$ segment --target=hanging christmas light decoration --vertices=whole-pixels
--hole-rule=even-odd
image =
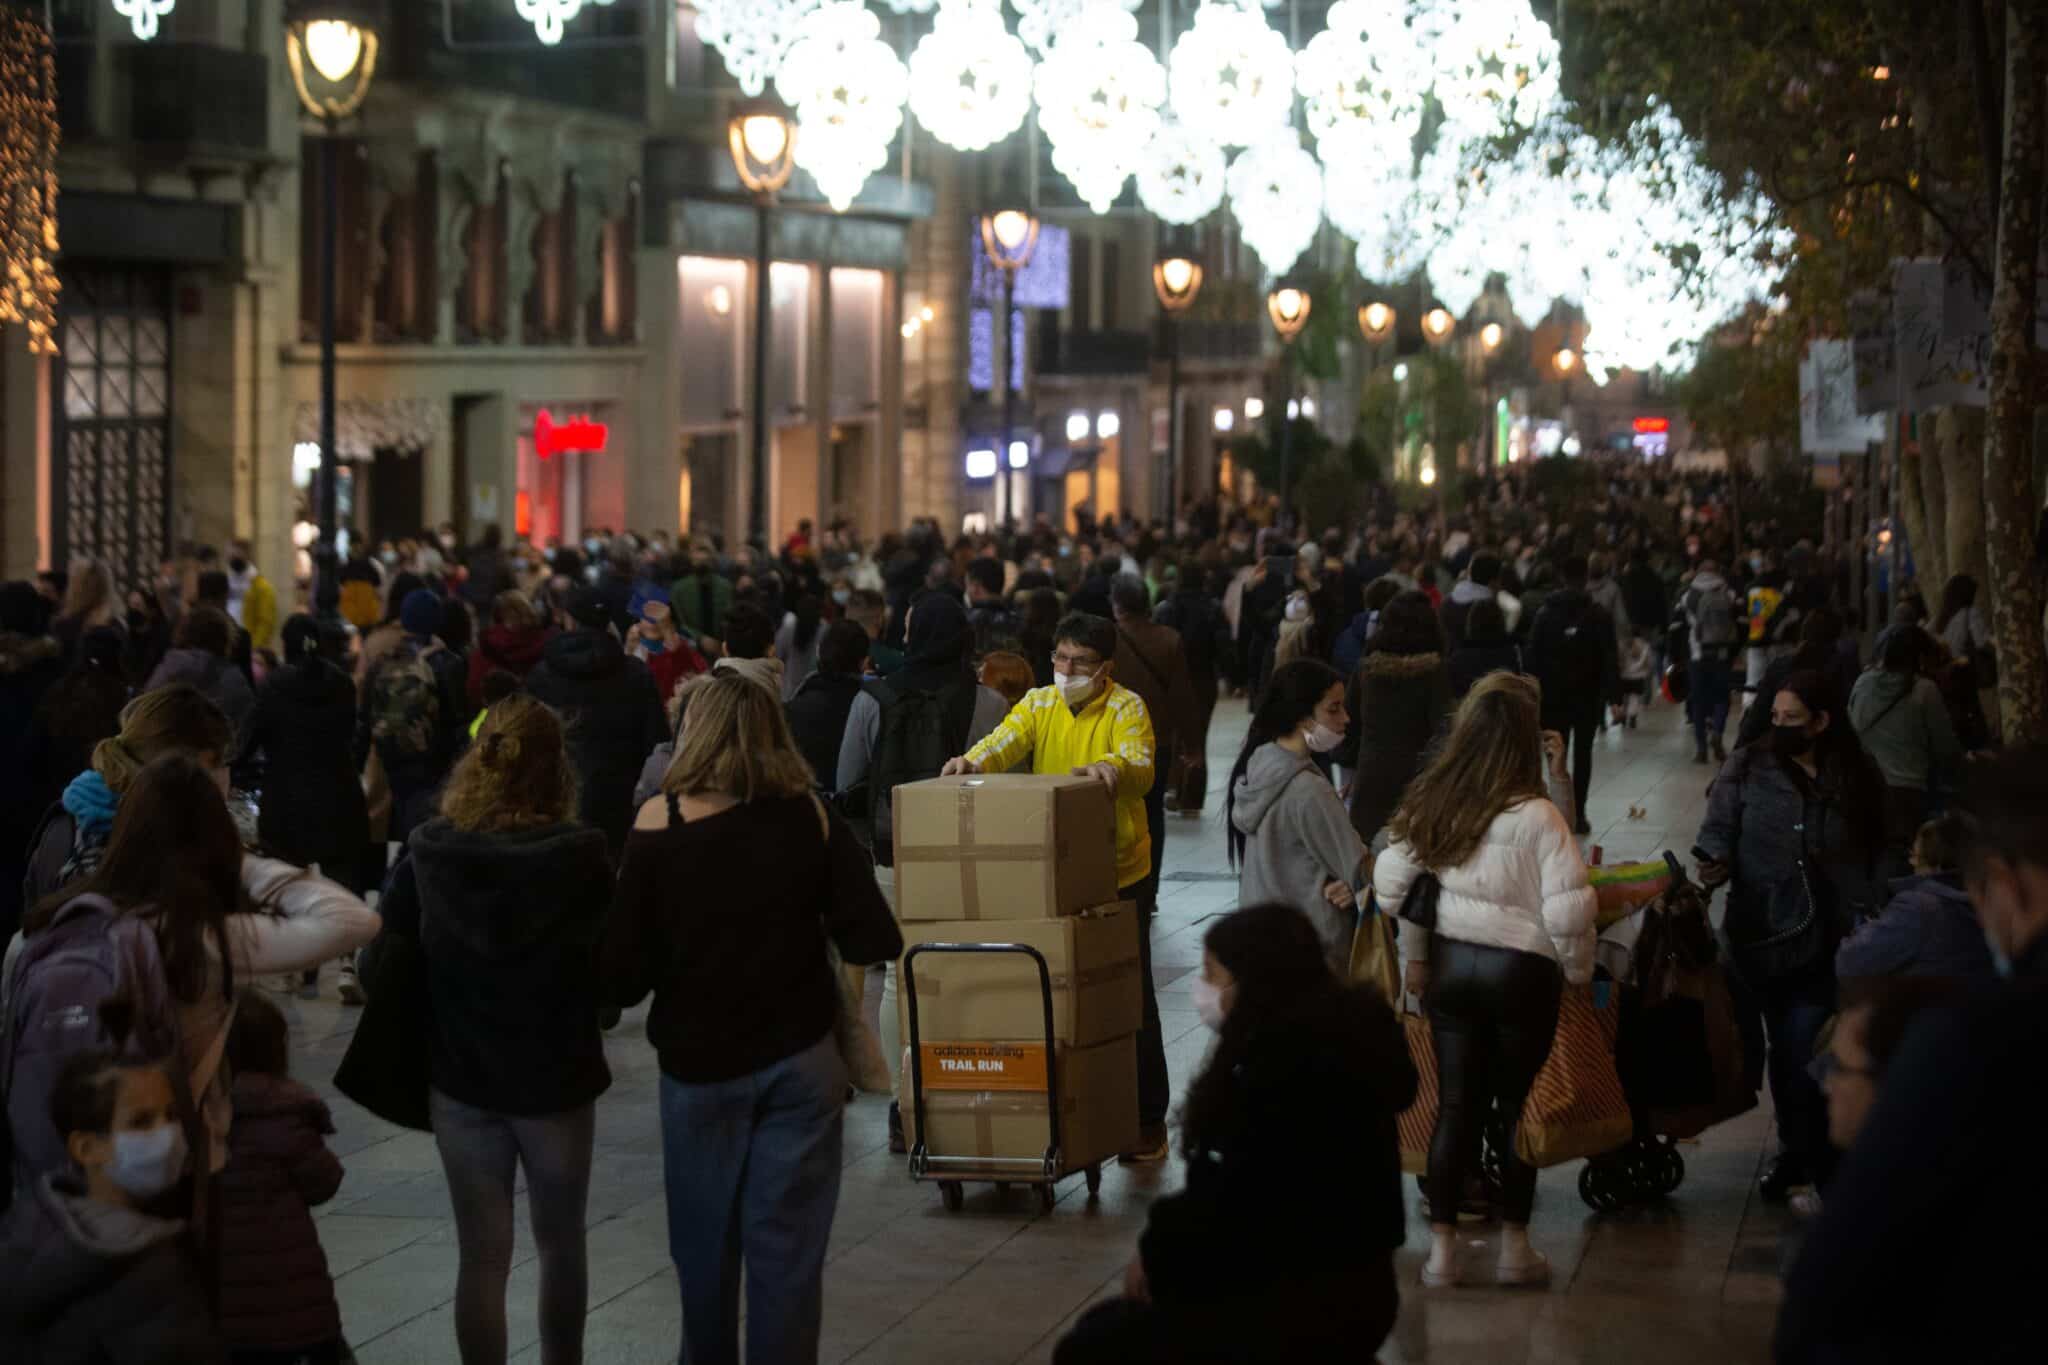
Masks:
[[[1178,225],[1192,224],[1208,216],[1223,203],[1227,167],[1224,152],[1215,142],[1174,121],[1163,122],[1141,155],[1135,173],[1139,198],[1144,207],[1163,222]]]
[[[551,46],[559,44],[563,37],[565,25],[579,15],[586,4],[609,6],[614,0],[515,0],[518,16],[532,23],[541,44]]]
[[[1048,55],[1057,39],[1085,8],[1100,0],[1010,0],[1019,15],[1018,37],[1042,57]],[[1143,0],[1112,0],[1124,10],[1135,13]]]
[[[1172,110],[1183,123],[1226,148],[1251,145],[1287,122],[1294,96],[1294,60],[1284,37],[1270,27],[1262,13],[1211,0],[1206,0],[1196,12],[1193,26],[1176,40],[1170,55]]]
[[[56,307],[60,286],[53,264],[58,253],[56,163],[59,139],[54,58],[49,36],[39,19],[19,10],[0,7],[0,322],[22,325],[31,354],[56,354]]]
[[[1291,128],[1281,128],[1239,154],[1231,164],[1226,177],[1232,209],[1246,243],[1251,246],[1271,276],[1286,274],[1310,244],[1320,223],[1323,194],[1322,167],[1300,144],[1299,135]]]
[[[1382,123],[1353,121],[1320,137],[1317,152],[1325,171],[1325,210],[1331,224],[1354,241],[1382,231],[1389,218],[1390,198],[1403,188],[1414,185],[1412,139]]]
[[[1433,47],[1436,74],[1434,92],[1445,113],[1447,135],[1474,142],[1512,127],[1531,128],[1559,103],[1560,49],[1548,26],[1534,15],[1528,0],[1460,0]]]
[[[158,35],[161,20],[175,9],[176,0],[113,0],[113,8],[116,13],[130,21],[131,30],[137,41],[150,41]]]
[[[1307,129],[1320,143],[1334,133],[1363,124],[1383,131],[1385,136],[1412,142],[1419,128],[1429,83],[1428,57],[1415,42],[1398,0],[1340,0],[1329,8],[1326,29],[1313,38],[1295,59],[1295,82],[1304,101]]]
[[[922,14],[931,12],[939,2],[943,4],[943,0],[886,0],[887,8],[893,13],[899,15]]]
[[[822,0],[696,0],[698,37],[717,52],[744,94],[750,97],[759,96],[777,72],[802,20],[820,7]]]
[[[1088,0],[1082,9],[1060,32],[1048,58],[1037,69],[1035,84],[1040,126],[1051,145],[1053,163],[1095,213],[1107,212],[1160,123],[1160,107],[1166,97],[1166,74],[1148,48],[1136,41],[1137,20],[1114,0]]]
[[[904,65],[889,45],[880,39],[880,20],[858,0],[832,0],[809,13],[799,24],[776,76],[777,93],[797,113],[796,163],[810,173],[834,209],[844,212],[870,176],[886,163],[890,145],[902,123],[908,80]]]
[[[982,150],[1020,128],[1030,109],[1033,71],[1029,54],[1019,40],[1006,31],[997,0],[942,0],[931,31],[918,42],[909,59],[910,107],[920,123],[944,144],[966,151]]]

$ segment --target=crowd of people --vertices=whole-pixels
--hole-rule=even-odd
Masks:
[[[466,1365],[503,1361],[517,1188],[531,1209],[543,1360],[580,1360],[589,1279],[583,1236],[608,1027],[650,996],[669,1229],[688,1360],[736,1360],[743,1286],[752,1361],[815,1359],[850,1080],[846,1013],[899,1057],[891,792],[921,778],[1018,770],[1087,776],[1111,794],[1118,893],[1138,906],[1141,1001],[1133,1168],[1185,1157],[1186,1190],[1156,1203],[1122,1300],[1088,1316],[1059,1351],[1062,1362],[1362,1358],[1392,1325],[1404,1223],[1393,1122],[1418,1089],[1397,1013],[1421,1009],[1433,1041],[1438,1111],[1423,1182],[1428,1290],[1479,1282],[1459,1258],[1460,1217],[1500,1220],[1496,1285],[1544,1285],[1551,1267],[1528,1237],[1537,1173],[1509,1147],[1481,1161],[1490,1115],[1516,1115],[1550,1050],[1564,994],[1595,974],[1588,843],[1602,735],[1681,703],[1711,797],[1689,856],[1726,898],[1720,924],[1732,988],[1760,1035],[1782,1145],[1761,1189],[1814,1221],[1788,1292],[1780,1358],[1818,1361],[1936,1340],[1907,1286],[1859,1312],[1868,1284],[1925,1258],[1883,1256],[1961,1205],[1961,1165],[2017,1154],[2012,1085],[2048,1019],[2043,765],[1995,749],[1980,690],[1996,663],[1971,581],[1946,584],[1938,615],[1904,592],[1889,622],[1861,619],[1839,553],[1770,515],[1737,525],[1730,480],[1591,461],[1568,487],[1523,468],[1471,485],[1454,515],[1380,500],[1358,522],[1303,536],[1258,509],[1191,503],[1170,526],[1118,518],[949,538],[928,520],[873,541],[806,521],[778,548],[656,533],[538,546],[488,528],[350,545],[288,615],[245,545],[188,553],[124,594],[99,562],[0,587],[0,986],[11,1177],[0,1329],[8,1360],[323,1361],[346,1358],[311,1207],[338,1186],[326,1104],[292,1077],[278,989],[415,1009],[416,1120],[440,1150],[457,1226],[456,1348]],[[1212,715],[1233,694],[1251,710],[1220,804],[1244,908],[1211,927],[1194,1000],[1217,1043],[1174,1115],[1150,949],[1170,814],[1205,811]],[[1351,983],[1358,936],[1381,915],[1398,924],[1398,990]],[[1355,1152],[1308,1205],[1285,1172],[1303,1148]],[[853,1002],[838,964],[867,968]]]

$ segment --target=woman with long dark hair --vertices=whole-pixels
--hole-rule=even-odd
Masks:
[[[225,1067],[206,1075],[203,1065],[230,1021],[237,983],[259,975],[297,971],[358,947],[375,935],[379,917],[341,887],[282,862],[244,853],[216,773],[187,752],[173,752],[149,762],[129,785],[94,873],[39,902],[23,919],[22,940],[33,940],[82,895],[102,896],[121,913],[147,919],[157,938],[185,1065],[192,1068],[200,1131],[190,1134],[195,1151],[210,1150],[211,1166],[194,1169],[202,1176],[221,1169],[232,1110]],[[17,1146],[17,1174],[38,1175],[63,1159],[61,1145],[27,1086],[9,1094],[9,1119]],[[12,997],[14,949],[3,994]]]
[[[1337,760],[1351,772],[1351,820],[1360,838],[1370,845],[1395,812],[1408,785],[1421,770],[1426,752],[1442,731],[1455,705],[1439,615],[1424,593],[1410,589],[1388,600],[1346,696],[1350,728]]]
[[[1798,1185],[1825,1185],[1839,1155],[1829,1144],[1824,1098],[1807,1069],[1821,1028],[1836,1007],[1835,948],[1860,910],[1876,911],[1883,904],[1882,856],[1886,841],[1885,780],[1856,737],[1841,700],[1823,675],[1810,671],[1792,675],[1772,700],[1770,741],[1736,750],[1717,777],[1695,845],[1704,885],[1729,887],[1723,927],[1740,981],[1761,1007],[1769,1044],[1767,1065],[1782,1151],[1763,1177],[1760,1189],[1767,1199],[1783,1202]]]
[[[1218,919],[1205,936],[1202,974],[1194,987],[1195,1006],[1218,1040],[1188,1092],[1179,1122],[1187,1173],[1185,1189],[1154,1201],[1122,1297],[1090,1312],[1055,1352],[1055,1365],[1126,1365],[1130,1362],[1369,1360],[1392,1327],[1398,1304],[1392,1257],[1405,1238],[1395,1118],[1414,1098],[1418,1080],[1397,1019],[1374,989],[1344,985],[1327,970],[1321,934],[1291,906],[1264,903]],[[1319,1166],[1312,1196],[1301,1189],[1299,1167],[1304,1152],[1343,1152],[1344,1157]]]
[[[1396,912],[1420,877],[1434,876],[1440,884],[1432,928],[1405,917],[1398,928],[1408,991],[1423,997],[1438,1063],[1440,1101],[1425,1177],[1433,1243],[1421,1277],[1426,1287],[1459,1285],[1456,1213],[1468,1175],[1476,1170],[1482,1129],[1490,1110],[1517,1117],[1552,1046],[1564,984],[1591,980],[1597,903],[1566,818],[1546,795],[1538,687],[1525,676],[1502,672],[1483,677],[1461,705],[1447,740],[1412,784],[1390,826],[1392,843],[1374,867],[1374,888],[1380,904]],[[1549,1264],[1527,1239],[1536,1175],[1510,1145],[1500,1156],[1503,1233],[1495,1282],[1538,1287],[1549,1281]]]
[[[1232,861],[1240,873],[1240,904],[1280,901],[1301,911],[1316,927],[1333,971],[1347,972],[1356,920],[1356,889],[1363,881],[1367,851],[1339,797],[1313,758],[1341,745],[1347,725],[1344,681],[1331,667],[1316,660],[1298,660],[1278,668],[1257,701],[1243,747],[1230,776],[1227,799],[1228,843]]]

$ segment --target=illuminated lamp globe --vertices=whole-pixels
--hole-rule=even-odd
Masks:
[[[1181,313],[1191,307],[1200,291],[1203,280],[1202,267],[1185,256],[1174,255],[1155,263],[1153,275],[1155,291],[1163,309],[1170,313]]]
[[[738,175],[745,188],[754,194],[774,194],[786,186],[793,172],[796,129],[788,113],[779,106],[765,99],[746,102],[736,111],[729,124],[729,149]]]
[[[1577,354],[1571,347],[1562,347],[1554,355],[1554,366],[1560,375],[1569,375],[1577,368],[1579,359]]]
[[[1003,270],[1019,270],[1028,264],[1034,252],[1041,225],[1037,216],[1023,208],[1005,207],[984,214],[980,221],[980,233],[984,249],[992,265]]]
[[[1455,329],[1456,321],[1447,310],[1440,307],[1429,311],[1423,318],[1423,328],[1426,336],[1433,342],[1439,343],[1449,338]]]
[[[1485,350],[1489,353],[1496,351],[1504,340],[1504,328],[1497,322],[1489,322],[1483,326],[1480,332],[1480,340]]]
[[[1267,300],[1268,314],[1276,332],[1283,342],[1292,342],[1306,326],[1312,306],[1312,300],[1307,292],[1293,285],[1283,285],[1270,292]]]
[[[1422,465],[1418,476],[1421,483],[1425,486],[1433,486],[1437,479],[1437,471],[1434,463]]]
[[[1397,311],[1383,301],[1375,301],[1359,307],[1358,319],[1362,335],[1369,341],[1376,343],[1384,341],[1391,333],[1398,319]]]
[[[367,97],[375,72],[380,40],[374,23],[378,8],[364,0],[302,0],[289,6],[286,39],[288,66],[302,105],[311,116],[330,122],[356,113]]]

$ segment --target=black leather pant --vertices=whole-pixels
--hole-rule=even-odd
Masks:
[[[1563,984],[1556,962],[1530,953],[1436,937],[1431,944],[1429,986],[1425,1002],[1438,1063],[1440,1104],[1428,1159],[1426,1186],[1433,1222],[1453,1222],[1469,1175],[1478,1169],[1480,1140],[1490,1108],[1498,1102],[1510,1138],[1502,1155],[1502,1220],[1527,1225],[1533,1204],[1536,1171],[1516,1156],[1512,1137],[1527,1095],[1553,1044]]]

